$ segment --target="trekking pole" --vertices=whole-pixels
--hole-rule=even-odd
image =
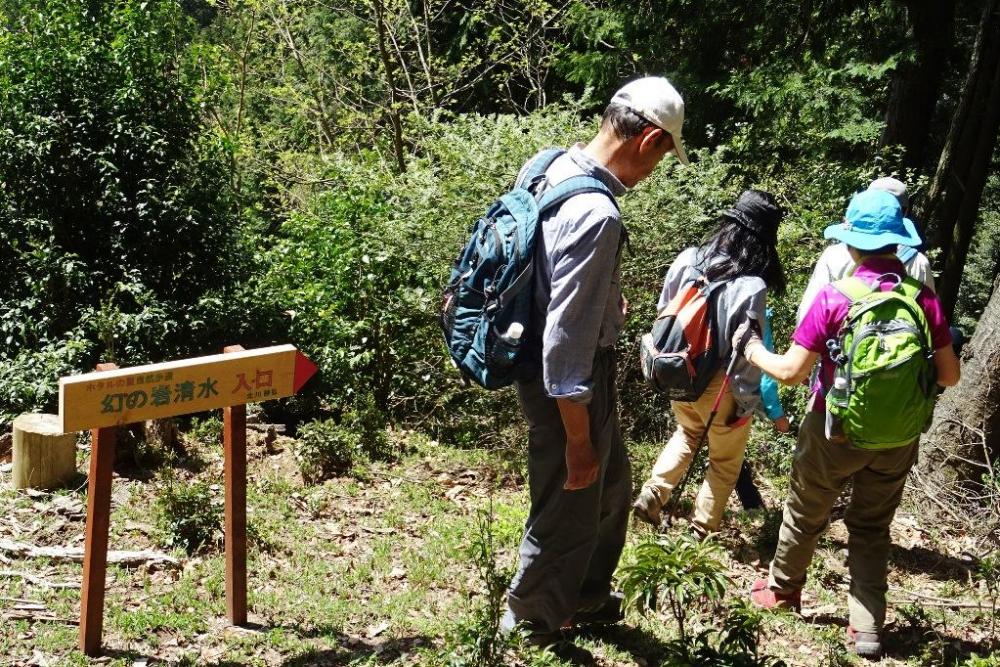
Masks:
[[[707,440],[708,434],[716,416],[723,396],[730,383],[732,373],[739,355],[736,349],[734,348],[721,386],[713,404],[710,414],[698,443],[692,455],[691,461],[685,474],[677,486],[673,488],[663,511],[663,521],[669,528],[673,522],[673,511],[677,500],[681,495],[695,467],[695,461],[700,450]],[[747,311],[748,320],[755,320],[759,318],[755,311]]]

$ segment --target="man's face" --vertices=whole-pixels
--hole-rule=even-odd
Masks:
[[[667,153],[674,149],[674,141],[670,134],[659,128],[649,127],[643,133],[631,140],[631,153],[624,170],[618,175],[626,187],[632,188],[644,179],[649,176]]]

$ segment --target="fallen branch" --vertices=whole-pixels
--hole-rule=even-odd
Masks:
[[[946,603],[955,602],[955,600],[941,597],[904,589],[895,589],[902,593],[909,596],[920,599]]]
[[[61,618],[50,615],[34,614],[27,612],[8,612],[3,614],[3,618],[14,620],[22,620],[44,622],[49,622],[75,626],[79,624],[78,620]]]
[[[964,608],[970,608],[987,609],[986,605],[980,601],[967,601],[953,600],[902,589],[894,589],[897,591],[911,598],[920,600],[920,606],[957,609]]]
[[[68,582],[52,582],[28,573],[8,570],[0,570],[0,577],[17,577],[37,586],[55,589],[78,589],[82,586],[78,583]]]
[[[36,601],[22,598],[0,597],[0,601],[13,603],[18,604],[44,604],[39,601]]]
[[[977,602],[941,601],[943,602],[928,601],[919,603],[921,607],[935,607],[953,609],[965,609],[963,608],[985,609],[985,606]]]
[[[41,547],[23,543],[18,543],[0,539],[0,551],[21,558],[46,558],[59,561],[83,562],[84,554],[83,549],[79,547]],[[108,551],[106,562],[131,566],[152,563],[180,567],[180,561],[164,553],[146,550],[140,551]]]

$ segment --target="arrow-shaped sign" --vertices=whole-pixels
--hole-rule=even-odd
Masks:
[[[315,374],[317,367],[291,344],[129,368],[64,377],[59,380],[60,393],[59,412],[63,431],[67,432],[112,426],[276,399],[293,395]]]

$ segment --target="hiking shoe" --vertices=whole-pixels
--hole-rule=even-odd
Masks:
[[[633,504],[633,509],[634,513],[637,518],[658,528],[660,527],[662,519],[662,504],[656,492],[651,487],[643,487],[641,492]]]
[[[588,625],[610,625],[618,623],[624,620],[623,602],[625,597],[619,592],[611,592],[604,600],[592,605],[580,607],[569,621],[569,625],[573,626]]]
[[[801,594],[799,590],[792,593],[781,593],[770,588],[766,579],[757,579],[751,588],[750,595],[751,602],[758,607],[766,609],[790,609],[796,611],[800,611],[801,607]]]
[[[877,660],[881,657],[882,649],[881,639],[878,633],[868,632],[858,632],[851,625],[847,629],[847,644],[848,648],[861,657]]]

